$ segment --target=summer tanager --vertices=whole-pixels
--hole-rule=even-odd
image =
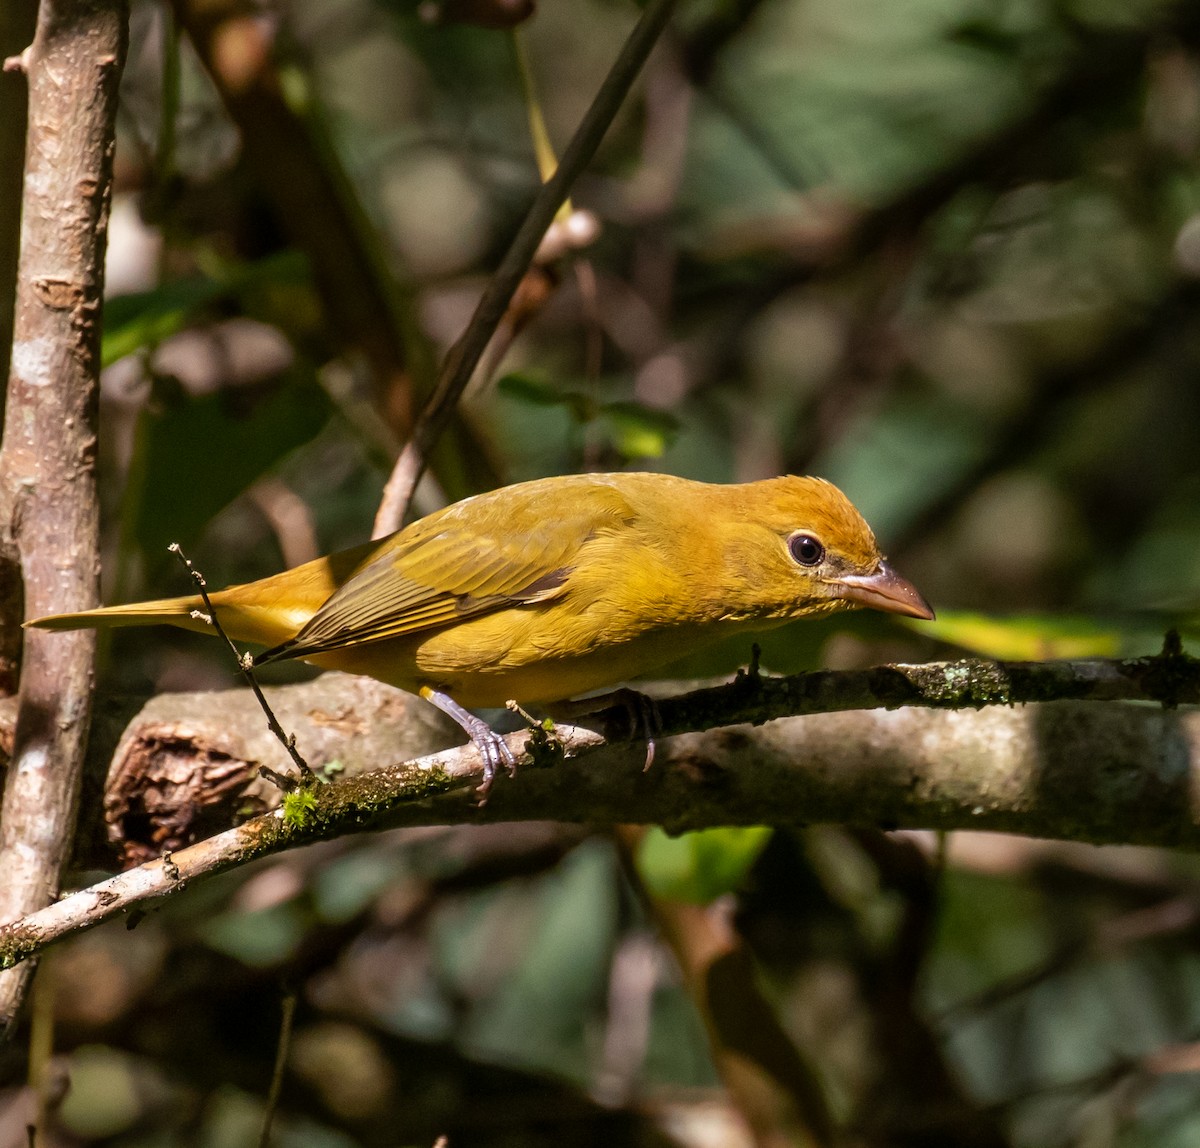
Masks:
[[[713,485],[661,474],[621,473],[547,477],[465,499],[384,538],[209,597],[230,637],[271,646],[254,664],[298,657],[319,666],[363,674],[420,694],[456,719],[482,751],[486,786],[500,764],[512,764],[507,748],[482,720],[462,708],[500,706],[508,700],[549,703],[628,680],[732,634],[767,629],[801,618],[864,605],[926,620],[935,615],[920,593],[885,562],[865,520],[840,490],[820,478],[786,477],[740,485]],[[27,624],[53,630],[162,623],[211,632],[197,595],[39,618]]]

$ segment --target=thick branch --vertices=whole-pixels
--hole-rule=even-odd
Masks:
[[[75,857],[79,867],[104,867],[115,843],[126,866],[181,848],[230,825],[242,811],[263,812],[279,804],[280,792],[260,771],[282,771],[289,767],[249,691],[231,690],[219,694],[161,694],[142,707],[109,698],[98,709],[89,746],[89,776],[109,778],[102,794],[95,792],[87,804],[94,814],[83,826]],[[1071,698],[1098,700],[1131,699],[1183,702],[1196,699],[1200,663],[1170,652],[1159,657],[1116,662],[1005,664],[973,661],[808,674],[790,678],[739,677],[733,685],[663,699],[658,707],[662,733],[684,732],[793,715],[906,704],[948,707]],[[421,756],[455,743],[457,730],[421,700],[366,678],[327,673],[312,683],[266,690],[272,707],[316,770],[333,769],[339,777],[357,776],[385,761]],[[0,700],[0,759],[11,742],[12,702]],[[618,737],[624,734],[628,716],[619,708],[613,716]]]
[[[15,283],[18,258],[22,168],[25,146],[25,127],[27,108],[25,79],[19,68],[20,53],[32,39],[36,22],[37,4],[32,0],[8,0],[0,6],[0,60],[8,61],[0,71],[0,377],[7,377],[15,296]]]
[[[0,528],[8,561],[15,546],[28,610],[36,614],[88,608],[97,602],[98,524],[94,469],[99,328],[118,83],[125,49],[126,16],[120,0],[42,0],[34,43],[22,57],[29,81],[29,112],[18,289],[0,471]],[[91,701],[94,634],[80,632],[64,639],[35,633],[26,640],[13,752],[0,819],[0,921],[12,920],[50,902],[57,893],[62,864],[70,848]],[[10,1027],[25,993],[27,968],[0,980],[0,1034]]]
[[[517,780],[495,786],[485,807],[477,806],[472,786],[482,774],[477,753],[469,746],[361,774],[315,790],[287,818],[278,810],[93,886],[0,930],[0,964],[17,962],[73,931],[92,926],[145,900],[176,892],[187,882],[281,850],[351,832],[405,825],[543,819],[599,824],[658,822],[676,831],[722,824],[792,825],[822,821],[900,827],[996,829],[1077,840],[1200,847],[1200,713],[1158,706],[1071,701],[974,711],[958,708],[1050,695],[1106,700],[1117,698],[1197,702],[1200,662],[1173,653],[1131,661],[1040,664],[948,663],[769,679],[743,675],[728,685],[661,702],[666,731],[733,720],[765,722],[784,713],[867,706],[904,708],[822,713],[683,735],[664,744],[652,769],[644,771],[644,748],[580,727],[559,726],[551,743],[536,744],[528,730],[509,736],[522,768]],[[351,735],[358,724],[377,738],[387,726],[369,713],[339,716]],[[617,730],[629,720],[623,709],[596,714],[596,729]]]

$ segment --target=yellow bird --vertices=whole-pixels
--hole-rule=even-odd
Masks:
[[[385,538],[209,595],[221,623],[231,638],[271,646],[254,664],[295,657],[325,668],[367,675],[423,696],[459,722],[485,758],[485,789],[499,766],[513,764],[507,746],[483,721],[463,708],[560,701],[631,679],[735,633],[768,629],[796,619],[861,605],[927,620],[935,615],[920,593],[886,563],[865,520],[840,490],[820,478],[785,477],[740,485],[714,485],[662,474],[620,473],[549,477],[461,500]],[[211,633],[198,595],[39,618],[26,624],[58,630],[163,623]]]

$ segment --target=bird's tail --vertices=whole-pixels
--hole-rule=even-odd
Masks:
[[[26,626],[58,631],[91,628],[109,628],[163,624],[211,634],[215,633],[201,598],[195,595],[142,602],[42,617],[26,622]],[[274,646],[291,639],[312,613],[309,609],[290,610],[270,600],[269,596],[249,594],[246,587],[233,587],[210,595],[210,600],[226,633],[235,640]]]
[[[304,564],[260,580],[215,591],[208,596],[223,628],[233,640],[277,647],[291,640],[356,569],[387,543],[374,542]],[[167,624],[195,631],[214,633],[199,594],[48,616],[32,620],[25,625],[52,630],[66,630]]]
[[[92,628],[108,628],[162,624],[170,624],[196,630],[211,629],[209,623],[192,615],[203,611],[202,599],[197,595],[113,606],[72,613],[57,614],[31,620],[25,625],[43,629],[59,631]]]

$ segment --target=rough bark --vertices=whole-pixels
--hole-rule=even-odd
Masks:
[[[235,823],[239,816],[277,807],[283,797],[279,788],[259,772],[263,765],[282,773],[292,772],[278,739],[268,729],[262,711],[247,689],[211,694],[162,695],[150,700],[127,726],[112,754],[102,801],[108,845],[108,862],[116,848],[124,864],[137,864],[181,848]],[[332,777],[362,774],[380,762],[416,757],[456,742],[459,729],[433,707],[415,697],[369,679],[327,674],[313,683],[267,691],[273,709],[284,729],[294,736],[310,764]]]
[[[25,80],[16,65],[0,71],[0,377],[7,377],[12,331],[14,292],[19,244],[22,163],[25,149],[25,127],[27,108]],[[36,22],[37,5],[35,0],[6,0],[0,7],[0,60],[15,56],[27,46],[32,38]]]
[[[17,297],[3,445],[0,451],[0,529],[10,581],[14,557],[19,567],[26,608],[36,614],[86,608],[97,603],[98,515],[94,478],[95,430],[104,257],[110,196],[117,90],[125,49],[126,13],[120,0],[42,0],[34,42],[21,58],[29,83],[29,111]],[[71,845],[91,699],[94,634],[35,633],[26,638],[13,750],[0,817],[0,922],[15,919],[52,901],[58,891],[60,871]],[[24,996],[30,970],[27,966],[0,979],[0,1033],[10,1029]]]
[[[21,193],[27,111],[27,91],[20,54],[33,38],[37,14],[36,0],[8,0],[0,6],[0,59],[6,61],[0,75],[0,377],[7,379],[12,338],[21,213]],[[20,634],[13,622],[21,617],[22,603],[19,573],[15,562],[0,562],[0,695],[9,696],[16,691],[20,649]],[[3,414],[3,400],[0,396],[0,421]]]

